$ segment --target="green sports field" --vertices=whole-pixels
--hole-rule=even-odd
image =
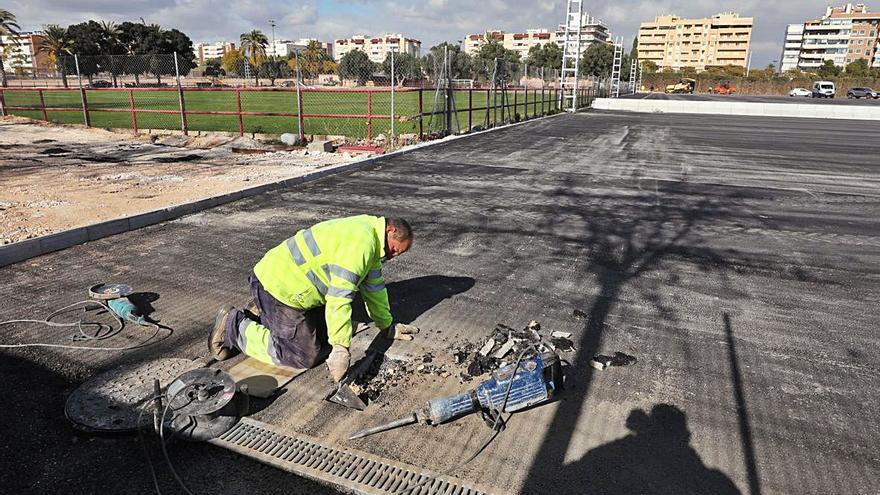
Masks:
[[[339,115],[343,117],[316,116],[304,118],[304,134],[344,135],[351,138],[366,138],[370,123],[373,136],[390,134],[391,94],[387,91],[307,91],[303,92],[303,115]],[[474,89],[469,95],[469,90],[455,90],[454,95],[459,130],[467,130],[469,118],[469,96],[473,109],[470,115],[472,126],[493,125],[509,121],[517,114],[521,117],[547,114],[556,106],[553,90],[545,90],[542,103],[541,90],[529,90],[527,108],[522,90],[512,91],[503,92]],[[199,115],[190,112],[237,112],[236,90],[206,90],[186,89],[184,93],[189,130],[239,132],[238,115]],[[177,91],[164,90],[133,90],[133,95],[138,129],[181,129]],[[115,128],[133,128],[130,93],[126,90],[86,90],[91,122],[94,127]],[[241,91],[241,112],[298,113],[296,90],[283,91]],[[64,123],[82,123],[81,97],[78,89],[54,89],[41,91],[46,108],[76,108],[76,110],[46,110],[48,120]],[[410,90],[395,93],[395,133],[418,133],[419,111],[419,91]],[[7,113],[43,120],[40,92],[36,90],[4,90],[3,95],[6,107],[28,107],[28,109],[8,109]],[[297,132],[297,118],[293,116],[266,116],[244,115],[242,121],[244,132],[265,133]],[[445,127],[445,99],[443,93],[436,97],[434,90],[427,89],[422,91],[423,129],[425,133],[439,131]],[[174,113],[150,113],[149,110],[166,110]],[[387,118],[364,118],[369,113]],[[507,107],[502,116],[501,106],[506,103]],[[491,109],[486,111],[487,102]]]

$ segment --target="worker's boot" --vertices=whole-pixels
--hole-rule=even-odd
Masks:
[[[209,354],[217,361],[222,361],[232,357],[234,350],[230,345],[225,345],[226,328],[232,315],[233,308],[230,306],[224,306],[218,311],[213,328],[209,335],[208,344]]]
[[[260,309],[255,300],[252,299],[246,306],[244,309],[245,312],[249,313],[258,319],[260,316]]]

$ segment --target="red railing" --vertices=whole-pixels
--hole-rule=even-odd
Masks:
[[[301,139],[305,134],[304,118],[345,119],[366,120],[367,140],[373,139],[373,121],[395,119],[402,116],[397,111],[394,115],[374,112],[374,93],[391,93],[391,88],[352,89],[296,88],[97,88],[79,89],[81,106],[50,106],[46,104],[45,92],[73,92],[78,88],[0,88],[0,113],[6,115],[8,111],[40,111],[44,120],[49,121],[48,111],[83,111],[83,123],[90,126],[91,114],[97,112],[130,113],[132,131],[138,132],[138,114],[155,114],[180,115],[181,129],[185,135],[188,131],[188,115],[212,115],[236,117],[240,136],[245,133],[244,116],[297,118]],[[478,89],[455,89],[457,95],[467,90],[467,108],[456,108],[456,112],[467,112],[467,129],[473,129],[475,112],[486,111],[486,123],[498,124],[497,112],[501,112],[501,123],[512,121],[504,115],[511,117],[510,108],[516,113],[519,108],[523,109],[522,119],[550,114],[556,110],[559,97],[559,88],[530,89],[526,88],[508,88],[504,90]],[[303,93],[340,94],[366,94],[366,113],[305,112]],[[297,112],[271,111],[243,111],[242,93],[297,92]],[[197,92],[235,92],[235,110],[202,110],[186,108],[186,99],[182,95]],[[179,92],[178,109],[142,108],[137,106],[135,95],[139,92]],[[417,104],[418,113],[409,117],[418,119],[418,134],[421,139],[424,135],[424,120],[426,116],[452,114],[449,109],[426,112],[424,108],[424,88],[395,88],[395,94],[418,93]],[[89,106],[88,92],[116,92],[127,93],[128,105],[116,108]],[[38,93],[39,105],[6,105],[6,94],[16,92]],[[485,106],[474,106],[474,92],[485,95]],[[579,96],[586,99],[594,95],[591,91],[579,89]],[[490,111],[496,113],[493,119],[488,118]],[[501,102],[497,101],[499,93],[503,95]]]

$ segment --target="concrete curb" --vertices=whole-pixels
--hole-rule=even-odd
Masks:
[[[88,242],[176,219],[221,205],[265,193],[272,190],[289,188],[335,175],[362,169],[383,161],[408,154],[427,147],[440,145],[462,139],[563,115],[559,113],[471,133],[446,137],[442,139],[417,144],[404,149],[350,163],[326,167],[300,176],[260,185],[245,189],[146,212],[126,217],[119,218],[13,243],[0,247],[0,268],[46,254]]]
[[[594,100],[593,109],[600,110],[623,111],[645,113],[674,113],[776,117],[830,119],[853,120],[880,120],[880,106],[865,107],[850,105],[831,105],[742,102],[665,100],[641,99],[615,99],[602,98]]]

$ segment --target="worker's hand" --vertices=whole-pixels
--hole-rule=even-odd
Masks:
[[[397,340],[404,340],[409,341],[413,340],[413,336],[419,332],[419,328],[413,325],[398,323],[394,323],[387,329],[385,334],[387,338]]]
[[[326,362],[331,375],[335,382],[339,382],[343,379],[349,368],[350,364],[350,353],[348,348],[340,345],[334,345],[332,350]]]

